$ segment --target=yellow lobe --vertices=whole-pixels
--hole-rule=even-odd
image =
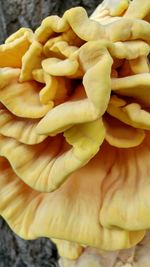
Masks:
[[[9,38],[5,44],[1,45],[0,46],[0,66],[1,68],[6,67],[20,68],[22,65],[22,58],[26,52],[29,48],[31,43],[32,43],[33,37],[31,32],[29,31],[25,31],[22,33],[24,33],[23,35],[19,33]],[[19,54],[18,52],[19,50]]]
[[[108,174],[106,183],[103,187],[103,202],[100,213],[100,221],[104,227],[119,227],[130,231],[134,229],[136,231],[143,229],[148,229],[150,221],[149,216],[149,207],[150,203],[149,198],[149,178],[150,180],[149,169],[150,166],[149,157],[150,148],[149,143],[149,130],[142,144],[134,148],[124,149],[117,149],[115,155],[116,159],[114,161],[109,174]],[[110,153],[110,157],[114,156],[113,155],[113,147]]]
[[[130,67],[133,73],[136,74],[144,73],[148,73],[150,72],[149,69],[149,65],[148,61],[147,56],[141,56],[135,59],[133,59],[129,61]]]
[[[131,76],[120,78],[112,78],[111,83],[112,90],[119,95],[124,96],[132,97],[140,103],[147,107],[149,107],[150,105],[150,92],[149,88],[150,84],[150,73],[139,73],[141,74],[136,74]]]
[[[0,100],[7,109],[17,116],[27,118],[34,118],[34,119],[42,117],[53,107],[53,102],[52,102],[47,105],[42,105],[40,102],[39,96],[39,92],[38,92],[41,87],[38,83],[34,81],[19,83],[18,80],[14,80],[14,81],[4,87],[0,90]]]
[[[13,115],[7,110],[3,107],[1,108],[0,109],[0,133],[5,136],[10,137],[11,137],[22,143],[33,145],[41,142],[47,137],[43,135],[38,135],[36,132],[36,127],[38,123],[38,120],[26,119],[23,118],[23,119]]]
[[[69,30],[69,26],[66,20],[55,15],[56,16],[50,16],[46,18],[42,21],[42,23],[39,28],[36,29],[35,33],[35,37],[39,42],[44,43],[52,36],[54,32],[61,33]]]
[[[149,0],[144,0],[141,6],[141,0],[133,0],[132,2],[131,0],[128,8],[124,15],[124,17],[143,19],[148,15],[149,15],[150,11],[150,4]]]
[[[4,88],[4,87],[8,85],[12,82],[13,82],[18,78],[20,73],[20,69],[14,68],[4,67],[6,68],[0,68],[0,90]]]
[[[133,103],[120,107],[113,103],[110,103],[107,109],[107,112],[112,116],[116,118],[124,123],[133,127],[145,130],[149,130],[150,128],[150,115],[148,111],[143,109],[142,108],[139,104],[135,103]]]
[[[82,247],[78,244],[64,240],[54,239],[51,240],[57,245],[57,248],[60,256],[68,259],[74,260],[78,258],[82,252],[83,251],[83,247]]]
[[[55,77],[48,74],[44,72],[43,74],[43,78],[45,82],[46,85],[44,86],[40,92],[39,97],[40,95],[40,100],[42,104],[47,104],[53,100],[55,99],[56,91],[57,93],[58,83],[57,78],[55,78]]]
[[[63,186],[54,192],[50,193],[42,193],[35,191],[26,185],[15,175],[5,159],[0,156],[0,196],[1,200],[0,207],[0,213],[5,219],[13,230],[24,239],[33,239],[42,236],[65,240],[103,249],[110,250],[114,250],[131,247],[137,243],[143,238],[145,231],[126,231],[116,228],[108,229],[102,227],[98,220],[101,203],[101,192],[100,188],[102,180],[106,173],[100,166],[106,167],[105,161],[103,156],[98,156],[84,167],[70,176],[70,177]],[[95,183],[91,177],[91,173],[95,173],[94,179]],[[136,221],[132,220],[135,226]],[[107,164],[108,169],[111,164]]]
[[[125,124],[118,120],[114,118],[109,116],[105,116],[104,123],[104,124],[106,128],[106,134],[105,138],[110,145],[117,147],[124,148],[128,148],[137,146],[141,144],[145,137],[145,134],[143,130],[134,128]]]
[[[143,56],[147,56],[148,55],[150,51],[150,47],[149,46],[146,42],[139,40],[130,40],[132,41],[116,42],[108,44],[108,49],[111,55],[116,58],[118,59],[122,59],[125,58],[129,60],[132,60]]]
[[[43,60],[42,63],[43,70],[47,73],[51,75],[60,76],[70,76],[76,73],[78,68],[78,64],[77,60],[66,59],[62,60],[61,60],[57,58],[50,58]]]
[[[53,138],[46,139],[43,143],[32,146],[25,145],[20,143],[13,139],[1,136],[0,141],[0,146],[1,148],[0,155],[6,157],[9,161],[12,167],[16,173],[23,181],[36,190],[48,192],[57,189],[68,177],[72,172],[80,168],[86,164],[98,151],[100,146],[104,140],[105,132],[102,121],[100,120],[95,122],[89,123],[71,128],[71,129],[64,133],[67,142],[72,146],[68,146],[62,136],[57,136]]]
[[[89,19],[86,12],[84,8],[80,7],[75,7],[77,8],[72,8],[69,10],[65,12],[63,17],[69,24],[75,33],[81,40],[88,41],[97,40],[105,37],[105,31],[103,27],[96,22]]]
[[[19,80],[20,82],[29,81],[27,80],[32,80],[33,78],[32,74],[32,70],[37,69],[35,68],[40,68],[42,59],[42,45],[36,41],[34,41],[31,45],[28,50],[25,54],[22,59],[22,66],[20,75]]]
[[[21,27],[21,28],[12,34],[5,40],[5,44],[6,44],[10,43],[23,36],[26,35],[31,38],[30,39],[30,40],[34,39],[33,35],[33,31],[29,28]]]
[[[110,77],[111,73],[112,59],[107,50],[104,46],[103,42],[89,42],[81,48],[80,54],[80,61],[85,72],[83,79],[83,83],[84,87],[87,97],[81,100],[76,99],[76,95],[70,100],[74,101],[68,101],[52,109],[40,122],[37,127],[37,132],[40,134],[53,134],[60,133],[62,130],[67,129],[73,125],[79,123],[84,123],[95,120],[101,117],[104,113],[107,108],[110,96],[111,88],[111,81]],[[93,46],[96,50],[96,54],[92,55],[92,50]],[[101,49],[98,48],[101,44]],[[88,53],[85,52],[88,51]],[[72,112],[69,111],[72,110]]]
[[[64,56],[68,58],[79,49],[78,48],[77,46],[72,46],[68,45],[68,43],[64,41],[60,41],[54,44],[53,45],[50,50],[54,52],[58,52],[62,54]]]

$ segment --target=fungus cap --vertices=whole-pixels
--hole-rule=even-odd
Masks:
[[[120,249],[128,249],[138,244],[146,234],[150,226],[150,218],[149,214],[150,200],[149,196],[150,184],[150,73],[149,62],[147,58],[150,51],[150,26],[149,22],[150,8],[149,1],[145,0],[139,16],[139,1],[135,0],[131,2],[124,0],[105,0],[97,9],[89,19],[83,7],[73,8],[65,12],[62,18],[55,16],[51,16],[45,19],[34,33],[30,29],[22,28],[8,38],[4,44],[0,46],[0,195],[0,213],[16,233],[26,239],[33,239],[42,236],[53,238],[62,257],[70,259],[61,261],[62,266],[80,267],[101,266],[107,267],[107,257],[101,257],[102,250],[109,251],[111,260],[118,267],[123,263],[122,258],[117,261],[116,255]],[[126,266],[132,266],[132,262],[125,260]]]

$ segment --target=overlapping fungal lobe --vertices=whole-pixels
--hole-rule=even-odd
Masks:
[[[84,248],[84,250],[82,254],[75,260],[71,259],[61,258],[59,261],[60,267],[91,267],[89,266],[96,267],[144,267],[148,267],[150,262],[149,249],[150,244],[149,241],[150,236],[148,232],[145,238],[135,247],[129,249],[118,251],[113,252],[111,251],[103,251],[88,247]],[[66,248],[66,244],[64,242],[64,248]],[[73,245],[74,244],[70,244],[70,249]]]
[[[110,254],[115,265],[118,250],[133,247],[141,241],[150,227],[150,199],[149,195],[150,185],[150,69],[147,57],[150,50],[149,0],[143,3],[140,18],[138,11],[139,1],[135,0],[131,2],[124,0],[107,0],[88,18],[85,9],[78,7],[66,11],[62,18],[51,16],[45,19],[34,33],[30,29],[22,28],[8,38],[4,44],[0,46],[0,213],[16,233],[26,239],[33,239],[42,236],[52,238],[57,245],[61,256],[72,261],[63,261],[64,267],[107,266],[106,258],[102,260],[94,253],[97,260],[94,264],[90,259],[91,248],[99,250],[117,251]],[[142,265],[132,265],[138,267]]]

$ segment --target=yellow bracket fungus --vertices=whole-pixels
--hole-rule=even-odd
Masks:
[[[150,64],[148,60],[150,49],[150,0],[143,0],[141,5],[140,0],[104,0],[89,19],[85,10],[81,7],[72,8],[64,13],[63,17],[53,16],[44,19],[38,29],[34,32],[26,28],[22,28],[6,39],[5,44],[0,45],[0,213],[16,233],[26,239],[33,239],[42,236],[50,238],[56,243],[61,258],[59,262],[61,267],[149,267],[150,263],[149,251],[150,245],[150,167]]]

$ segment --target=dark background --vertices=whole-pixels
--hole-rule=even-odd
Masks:
[[[66,10],[72,7],[81,6],[85,8],[90,15],[101,1],[102,0],[65,0],[67,1],[59,0],[0,0],[0,43],[3,43],[7,36],[8,36],[22,26],[32,28],[33,30],[39,26],[42,19],[49,15],[56,14],[61,16],[64,12]],[[0,267],[58,267],[57,261],[58,257],[57,252],[55,246],[51,243],[49,239],[45,238],[40,238],[36,240],[32,241],[27,241],[23,240],[14,234],[9,228],[2,218],[0,218]]]

